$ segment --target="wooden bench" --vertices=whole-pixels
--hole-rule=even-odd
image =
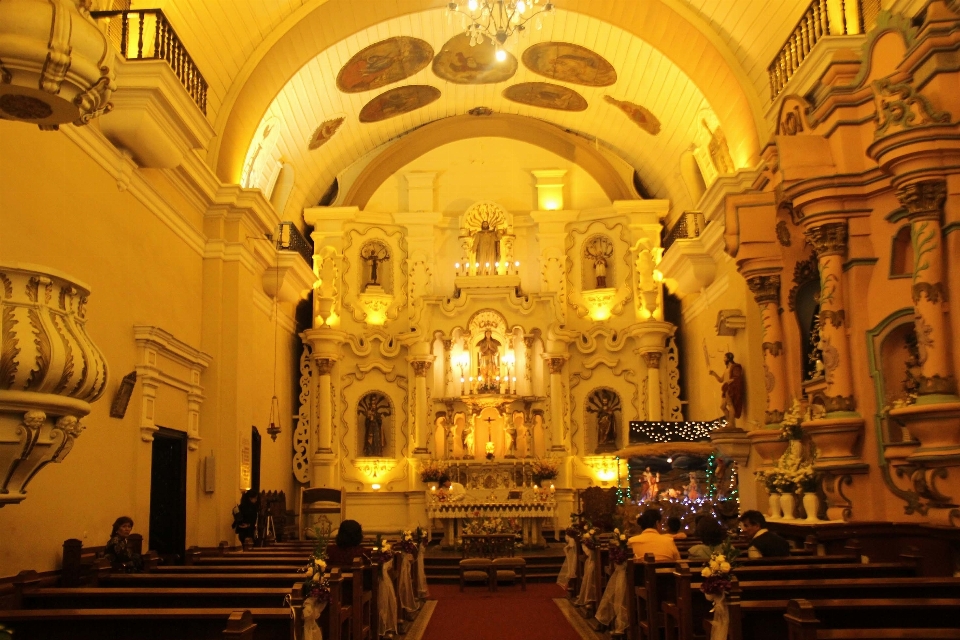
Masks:
[[[44,588],[25,590],[22,595],[23,607],[31,609],[108,609],[131,608],[228,608],[234,609],[283,607],[286,596],[291,593],[291,585],[282,588],[247,587],[241,588],[125,588],[93,587],[65,588]]]
[[[282,573],[226,573],[216,572],[188,573],[153,573],[125,574],[115,573],[100,579],[98,586],[110,588],[119,587],[123,588],[138,587],[170,588],[193,587],[214,588],[237,587],[258,587],[287,588],[296,583],[302,583],[306,578],[305,574],[292,572]]]
[[[83,547],[82,541],[77,539],[68,539],[63,542],[63,559],[60,584],[65,587],[76,586],[90,582],[95,582],[101,576],[112,572],[111,562],[105,556],[105,546],[91,547]],[[155,552],[142,553],[142,538],[140,534],[132,533],[128,539],[128,548],[131,553],[140,555],[143,561],[145,570],[149,570],[157,566],[159,559]]]
[[[774,636],[778,638],[788,637],[792,640],[878,640],[891,638],[938,639],[960,639],[960,599],[940,598],[909,598],[905,599],[881,599],[871,600],[853,599],[810,601],[803,599],[790,600],[783,617],[788,635]]]
[[[248,609],[246,618],[233,608],[179,608],[161,609],[150,608],[105,609],[0,610],[0,623],[13,630],[16,640],[169,640],[173,638],[181,640],[290,640],[292,633],[289,607]]]

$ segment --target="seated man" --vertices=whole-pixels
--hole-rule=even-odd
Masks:
[[[466,491],[463,485],[456,482],[452,482],[447,475],[443,475],[438,479],[439,491],[442,496],[442,500],[453,502],[462,501],[466,495]]]
[[[687,537],[686,533],[682,531],[682,523],[680,517],[672,516],[667,519],[667,528],[668,530],[667,535],[675,540],[686,539]]]
[[[741,530],[744,536],[750,543],[748,551],[749,558],[790,556],[790,544],[777,534],[766,529],[765,517],[759,511],[749,510],[740,515]]]
[[[680,561],[680,555],[672,537],[660,533],[659,529],[662,516],[659,509],[646,509],[637,519],[637,523],[641,530],[641,534],[631,537],[628,541],[636,558],[643,558],[646,553],[654,554],[656,561]]]

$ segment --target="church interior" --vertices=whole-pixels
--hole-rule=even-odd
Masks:
[[[960,1],[940,0],[0,0],[0,640],[111,638],[433,640],[442,638],[661,639],[960,638]],[[772,538],[789,546],[789,553],[769,553]]]

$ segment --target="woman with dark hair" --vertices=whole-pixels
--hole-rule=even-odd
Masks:
[[[257,533],[257,527],[259,515],[259,496],[258,492],[251,490],[247,490],[243,495],[238,506],[234,511],[234,521],[233,526],[242,545],[246,539],[255,540]]]
[[[725,529],[715,520],[711,517],[704,517],[696,524],[696,533],[703,543],[689,547],[687,559],[691,561],[704,561],[708,560],[722,544],[726,538],[727,534]]]
[[[334,543],[327,546],[327,561],[329,565],[349,566],[353,564],[354,559],[360,557],[369,557],[366,549],[362,548],[363,532],[360,523],[354,520],[344,520],[340,524]]]
[[[109,541],[105,548],[105,555],[110,561],[115,570],[130,572],[140,571],[142,567],[142,559],[139,554],[131,552],[128,547],[128,538],[131,534],[134,523],[130,517],[121,516],[114,522]]]

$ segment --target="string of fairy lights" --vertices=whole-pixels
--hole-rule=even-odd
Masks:
[[[634,444],[707,441],[712,431],[726,426],[726,421],[723,417],[713,421],[630,421],[629,426],[629,443]]]

